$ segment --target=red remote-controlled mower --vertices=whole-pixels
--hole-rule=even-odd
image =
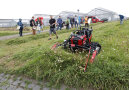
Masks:
[[[85,50],[89,51],[89,52],[86,62],[85,70],[83,71],[86,71],[86,69],[88,61],[90,54],[92,54],[92,56],[90,60],[90,63],[93,63],[94,60],[96,55],[100,52],[101,48],[101,45],[99,43],[95,42],[91,42],[92,35],[92,31],[93,31],[91,26],[91,29],[84,27],[80,27],[80,30],[75,30],[66,41],[65,39],[64,42],[61,44],[56,44],[51,48],[53,49],[59,46],[63,46],[64,49],[68,49],[68,47],[71,51],[75,52],[75,51],[80,49],[81,50]]]

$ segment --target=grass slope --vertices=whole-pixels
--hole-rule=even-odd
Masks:
[[[20,38],[13,39],[5,41],[0,41],[0,72],[6,72],[15,74],[22,75],[39,80],[48,80],[52,86],[53,85],[57,86],[61,83],[64,83],[66,85],[78,88],[80,87],[82,88],[86,88],[91,87],[95,89],[119,89],[128,89],[129,87],[129,49],[129,25],[129,21],[125,21],[123,25],[121,25],[117,22],[101,23],[93,25],[93,30],[94,28],[92,41],[98,42],[102,45],[102,49],[100,53],[96,58],[94,63],[92,64],[88,64],[87,71],[85,72],[83,71],[85,63],[85,57],[87,56],[86,52],[78,53],[72,53],[68,50],[63,50],[65,49],[59,48],[53,52],[51,49],[52,45],[56,43],[57,42],[63,42],[63,40],[67,38],[73,30],[68,30],[58,31],[59,37],[59,39],[55,39],[54,40],[55,36],[53,36],[53,40],[49,41],[48,40],[48,33],[46,33],[34,36],[31,35]]]

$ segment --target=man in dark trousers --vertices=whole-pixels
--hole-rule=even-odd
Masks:
[[[22,36],[23,28],[23,26],[22,19],[19,19],[19,22],[16,24],[20,27],[19,30],[19,35]]]
[[[50,38],[47,40],[51,40],[51,35],[53,31],[54,35],[55,33],[57,40],[58,38],[55,28],[56,22],[55,18],[54,20],[51,14],[49,22],[50,26],[50,32],[49,30]]]

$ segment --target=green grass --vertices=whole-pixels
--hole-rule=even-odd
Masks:
[[[86,52],[80,53],[72,53],[71,51],[62,49],[61,47],[55,50],[56,51],[51,50],[52,45],[53,45],[58,42],[62,42],[69,37],[70,33],[74,30],[66,30],[58,31],[59,39],[54,39],[55,37],[56,36],[52,36],[52,40],[48,41],[49,36],[48,32],[39,35],[33,36],[32,35],[26,36],[20,38],[12,39],[4,41],[0,41],[0,72],[5,72],[15,74],[22,75],[38,80],[46,80],[50,82],[49,84],[52,85],[58,86],[62,83],[70,87],[83,88],[89,88],[107,90],[107,89],[114,90],[114,89],[127,90],[129,89],[129,39],[129,21],[125,21],[123,25],[120,25],[119,22],[114,22],[94,24],[92,25],[94,30],[93,32],[93,36],[92,41],[101,43],[102,49],[100,53],[96,58],[94,63],[92,64],[88,64],[87,70],[88,71],[84,72],[85,58],[87,54]]]
[[[5,36],[12,35],[19,34],[19,30],[15,31],[0,31],[0,38],[1,36]],[[23,31],[23,33],[28,33],[30,31]]]
[[[0,31],[0,36],[4,36],[17,34],[19,32],[17,31]]]
[[[14,29],[8,28],[0,28],[0,38],[1,36],[5,36],[12,35],[19,34],[19,30],[16,30],[16,27],[12,28]],[[31,27],[26,27],[23,29],[23,33],[26,33],[31,32]],[[43,29],[44,30],[48,30],[50,28],[48,26],[44,26]],[[8,31],[8,29],[9,29],[9,30]],[[10,31],[10,29],[11,29],[11,30]]]
[[[49,30],[49,26],[43,26],[43,30]]]

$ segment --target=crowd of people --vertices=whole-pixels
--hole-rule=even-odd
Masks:
[[[53,33],[55,34],[57,39],[58,39],[58,34],[57,36],[56,30],[60,30],[58,29],[62,30],[62,29],[65,25],[67,30],[68,30],[72,28],[74,28],[78,29],[79,25],[80,27],[82,23],[83,25],[84,23],[85,27],[89,27],[89,25],[88,16],[82,17],[76,15],[73,17],[67,17],[67,18],[64,22],[63,20],[60,15],[57,20],[53,18],[52,14],[50,17],[49,24],[50,28],[49,32],[50,36],[49,40],[51,40],[51,34]],[[36,30],[39,35],[42,29],[43,32],[43,17],[39,17],[35,19],[34,17],[34,15],[30,21],[30,25],[32,28],[33,35],[37,34],[36,33]],[[22,36],[23,26],[22,19],[19,19],[19,22],[17,24],[19,27],[19,35]],[[119,15],[120,17],[120,24],[124,24],[123,23],[124,16],[123,15]]]
[[[32,27],[33,35],[37,34],[36,33],[36,29],[38,34],[39,33],[40,33],[42,29],[43,32],[43,19],[44,18],[40,17],[34,20],[34,15],[30,21],[30,26]]]
[[[62,29],[65,25],[67,30],[68,30],[72,28],[77,28],[77,30],[80,25],[81,27],[81,24],[85,23],[85,26],[89,26],[88,23],[88,17],[87,16],[84,18],[76,15],[73,17],[67,17],[67,18],[64,22],[63,20],[60,15],[57,20],[53,18],[52,14],[50,17],[49,24],[50,28],[49,32],[50,36],[49,40],[51,40],[51,34],[54,33],[55,34],[57,39],[58,39],[58,34],[57,36],[56,30],[62,30]],[[39,17],[35,19],[34,17],[34,15],[30,21],[30,25],[32,28],[32,34],[35,35],[36,33],[40,34],[41,30],[43,31],[43,24],[44,26],[43,21],[43,17]],[[22,36],[23,26],[22,19],[19,19],[19,23],[18,21],[17,25],[20,26],[19,31],[19,35]]]
[[[64,23],[66,24],[63,24],[67,27],[65,28],[68,29],[74,28],[79,29],[77,28],[81,26],[81,24],[85,24],[85,26],[89,27],[88,21],[88,17],[86,15],[85,19],[84,17],[82,17],[75,15],[75,17],[67,17],[66,21]]]

